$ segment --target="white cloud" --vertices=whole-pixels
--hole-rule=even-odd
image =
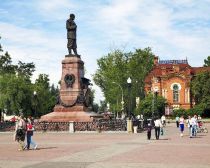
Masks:
[[[66,13],[69,12],[67,13],[73,12],[73,11],[76,7],[74,3],[71,2],[73,1],[65,0],[38,0],[37,3],[37,7],[36,5],[37,12],[38,12],[44,16],[46,18],[50,20],[63,20]]]
[[[11,55],[12,59],[16,62],[20,60],[20,61],[25,62],[34,62],[36,66],[37,72],[34,74],[47,73],[45,74],[50,74],[50,78],[53,83],[57,83],[58,79],[58,76],[60,76],[60,70],[61,72],[59,61],[62,57],[61,53],[63,52],[60,46],[58,46],[65,42],[64,41],[63,39],[59,39],[55,37],[47,37],[44,33],[37,30],[22,28],[18,27],[14,25],[4,23],[0,23],[0,31],[3,38],[2,40],[8,43],[5,47],[4,45],[4,50],[8,50]]]
[[[49,22],[55,25],[63,24],[63,28],[61,27],[57,28],[45,26],[38,28],[23,28],[23,25],[27,25],[27,18],[23,18],[22,25],[20,19],[18,26],[16,23],[10,24],[0,20],[0,31],[3,38],[7,43],[7,47],[12,56],[14,55],[16,60],[20,59],[28,62],[32,60],[36,63],[37,69],[37,73],[45,73],[50,74],[50,79],[55,83],[60,80],[61,72],[61,61],[67,52],[66,46],[65,21],[70,13],[76,13],[76,22],[78,26],[78,53],[82,55],[82,59],[85,63],[85,68],[87,72],[87,77],[90,78],[97,68],[96,60],[110,51],[110,45],[114,44],[119,47],[126,46],[126,50],[133,51],[134,48],[142,48],[148,46],[152,48],[154,54],[158,55],[162,59],[185,59],[187,56],[189,63],[193,66],[203,66],[203,60],[210,54],[210,42],[208,38],[210,37],[210,17],[208,14],[210,10],[210,1],[184,0],[161,1],[151,0],[128,0],[93,1],[89,0],[83,1],[71,0],[37,0],[34,5],[27,5],[35,7],[32,9],[37,12],[37,16],[43,16],[31,22],[35,25],[42,25],[42,22]],[[102,96],[97,87],[98,101]],[[8,10],[0,9],[0,13],[7,13]]]
[[[39,30],[23,28],[11,24],[5,23],[0,23],[0,31],[3,38],[2,39],[3,42],[7,43],[7,45],[3,45],[4,50],[9,52],[15,64],[19,61],[19,60],[23,62],[34,62],[36,66],[36,70],[33,76],[33,82],[37,78],[40,73],[48,74],[50,78],[50,82],[57,85],[59,80],[60,80],[62,71],[61,62],[65,57],[65,54],[67,54],[66,41],[66,37],[65,39],[61,37],[59,38],[55,35],[50,36]],[[97,68],[96,61],[97,53],[99,53],[96,48],[89,48],[89,43],[82,42],[82,39],[79,45],[80,47],[79,51],[82,56],[82,59],[85,63],[85,68],[87,72],[85,77],[92,79],[91,75],[95,72],[96,66]],[[99,102],[98,96],[101,100],[102,96],[103,98],[102,94],[97,86],[93,86],[97,94],[96,101]]]

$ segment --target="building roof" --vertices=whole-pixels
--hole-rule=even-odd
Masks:
[[[164,71],[164,74],[184,73],[186,73],[188,75],[195,75],[195,74],[203,72],[208,71],[210,72],[210,67],[191,67],[188,63],[187,59],[185,60],[160,60],[154,64],[154,66],[150,73],[146,76],[145,81],[147,84],[151,83],[151,79],[154,77],[161,77],[163,74]],[[177,66],[178,71],[177,73],[176,68]]]
[[[187,58],[186,60],[159,60],[158,64],[188,64]]]
[[[208,67],[193,67],[193,71],[195,75],[196,74],[203,72],[208,71],[210,72],[210,66]]]

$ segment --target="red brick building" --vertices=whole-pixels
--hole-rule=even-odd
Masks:
[[[206,71],[210,71],[210,67],[192,67],[189,65],[187,60],[159,60],[159,58],[158,57],[154,57],[154,66],[152,70],[145,79],[145,89],[146,93],[151,92],[159,92],[157,93],[167,99],[168,105],[168,107],[166,107],[166,113],[169,113],[171,109],[180,108],[188,109],[192,107],[194,104],[193,99],[190,93],[190,83],[194,75],[200,72]]]

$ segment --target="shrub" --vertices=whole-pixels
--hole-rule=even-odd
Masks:
[[[180,118],[180,116],[184,116],[185,119],[188,115],[187,112],[187,110],[180,108],[181,109],[177,109],[173,110],[173,117],[179,116]]]

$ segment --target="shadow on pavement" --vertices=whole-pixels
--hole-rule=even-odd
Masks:
[[[41,150],[50,149],[54,149],[58,147],[40,147],[35,150]]]
[[[151,139],[147,141],[153,140],[151,141],[153,141],[166,140],[172,140],[169,138],[161,138],[157,140],[155,139]]]

